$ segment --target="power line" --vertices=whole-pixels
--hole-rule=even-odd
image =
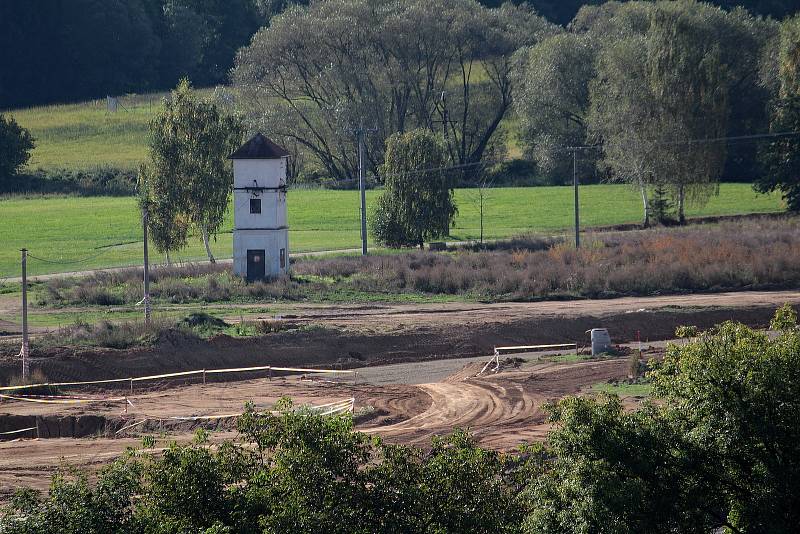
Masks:
[[[711,138],[701,138],[684,140],[653,142],[649,142],[653,146],[668,146],[683,145],[700,144],[722,142],[728,142],[749,141],[773,138],[797,136],[800,135],[800,131],[792,131],[788,132],[780,132],[757,134],[730,136]],[[584,150],[601,149],[610,143],[602,143],[591,145],[581,145],[557,148],[552,152],[570,152],[578,150]]]
[[[104,250],[93,255],[78,259],[74,260],[55,260],[38,257],[28,253],[27,257],[44,263],[59,265],[69,265],[83,263],[90,261],[107,253],[108,253],[108,250]]]
[[[800,131],[793,131],[789,132],[781,132],[708,138],[703,138],[673,141],[655,142],[651,144],[655,146],[660,146],[722,142],[750,141],[781,137],[800,136]],[[448,166],[421,169],[386,175],[373,174],[369,177],[378,180],[387,176],[398,177],[403,177],[436,172],[441,172],[466,169],[474,167],[485,166],[511,161],[511,159],[497,159],[493,160],[484,160]],[[566,146],[553,149],[553,152],[570,152],[581,150],[601,149],[609,144]]]
[[[482,166],[511,161],[507,159],[502,159],[500,160],[483,160],[475,162],[439,167],[406,171],[399,173],[392,173],[381,175],[377,174],[373,174],[369,177],[376,180],[390,176],[393,177],[404,177],[435,172],[441,172],[453,170],[460,170],[478,166]]]

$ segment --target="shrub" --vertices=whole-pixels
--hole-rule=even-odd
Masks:
[[[198,338],[197,334],[191,329],[182,324],[166,318],[152,318],[148,324],[143,321],[129,321],[114,323],[107,321],[91,324],[78,320],[72,325],[61,327],[55,332],[47,334],[35,339],[33,345],[37,347],[75,345],[122,349],[138,346],[155,344],[166,331],[180,330],[184,336]]]
[[[260,301],[346,298],[357,293],[389,298],[394,294],[455,295],[486,300],[527,300],[570,297],[607,298],[625,295],[647,295],[691,291],[791,288],[800,283],[800,237],[794,229],[795,219],[778,220],[758,219],[750,221],[681,228],[671,228],[589,235],[580,251],[561,239],[527,236],[490,244],[455,248],[443,253],[416,250],[398,254],[299,260],[293,263],[293,274],[248,284],[231,274],[228,266],[189,265],[155,269],[150,295],[166,303],[215,302],[230,300]],[[54,304],[133,304],[141,299],[141,271],[133,269],[78,279],[49,280],[37,299]]]
[[[130,170],[107,167],[98,167],[93,169],[76,170],[72,169],[39,170],[20,174],[6,181],[0,188],[1,193],[8,193],[75,194],[85,196],[129,196],[136,193],[136,173]]]
[[[34,141],[29,131],[18,124],[13,117],[7,117],[0,113],[0,184],[4,185],[6,179],[16,174],[19,170],[30,159],[30,152],[34,147]]]

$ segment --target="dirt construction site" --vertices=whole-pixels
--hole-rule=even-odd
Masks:
[[[548,430],[543,404],[567,395],[590,394],[603,385],[623,383],[630,377],[631,354],[659,358],[677,326],[691,324],[703,328],[730,319],[765,328],[776,307],[784,303],[800,305],[800,292],[782,291],[534,303],[335,306],[298,306],[280,320],[320,325],[295,332],[279,332],[253,340],[222,338],[187,347],[175,339],[160,340],[154,347],[132,350],[54,350],[38,355],[31,364],[52,382],[67,384],[35,390],[0,389],[0,502],[20,487],[46,488],[54,471],[65,465],[97,470],[129,447],[140,445],[142,435],[155,435],[161,447],[171,440],[188,441],[197,427],[210,429],[215,440],[235,436],[235,417],[248,401],[265,411],[283,396],[320,413],[352,412],[359,430],[396,442],[426,447],[432,436],[449,432],[456,427],[469,428],[481,445],[500,450],[512,450],[522,443],[544,439]],[[620,353],[616,357],[589,358],[587,329],[607,328]],[[510,351],[490,362],[497,346],[565,345]],[[6,376],[18,363],[8,357],[0,361],[0,374]],[[632,394],[623,396],[628,405],[640,402],[642,397]]]

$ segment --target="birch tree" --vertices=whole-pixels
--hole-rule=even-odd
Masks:
[[[216,262],[210,248],[210,239],[221,227],[227,207],[232,186],[232,167],[227,158],[241,143],[244,129],[240,120],[233,116],[222,114],[215,104],[200,100],[192,90],[188,81],[184,79],[163,103],[163,109],[151,120],[149,146],[150,160],[140,173],[141,185],[146,203],[154,209],[150,228],[156,237],[161,236],[164,253],[185,246],[186,237],[177,225],[193,228],[201,235],[209,261]]]

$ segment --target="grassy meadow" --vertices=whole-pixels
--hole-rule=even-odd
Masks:
[[[161,95],[154,94],[135,98],[123,98],[116,114],[106,111],[106,100],[98,100],[73,104],[44,106],[10,111],[20,125],[29,129],[35,140],[36,145],[28,165],[28,169],[90,169],[100,167],[111,167],[125,169],[133,169],[146,158],[148,122],[160,105]]]
[[[40,274],[136,264],[141,261],[141,225],[135,199],[131,197],[7,197],[0,200],[0,218],[4,230],[0,235],[0,278],[19,276],[19,249],[27,247],[33,257],[28,265],[30,274]],[[290,246],[293,252],[344,249],[359,247],[359,203],[357,191],[311,190],[291,190],[288,195]],[[484,236],[487,240],[534,232],[557,233],[570,229],[573,219],[573,193],[571,187],[537,187],[533,188],[498,188],[487,191],[484,207]],[[591,185],[581,187],[581,223],[586,227],[638,222],[642,213],[637,193],[624,185]],[[775,212],[784,209],[779,195],[757,195],[748,184],[721,184],[720,194],[703,207],[692,207],[687,211],[690,216]],[[455,194],[459,212],[450,240],[476,240],[480,234],[479,209],[476,190],[458,189]],[[232,252],[232,217],[230,213],[212,248],[219,258],[230,257]],[[174,260],[196,260],[204,258],[201,239],[191,238],[190,247],[172,256]],[[380,191],[368,191],[367,202],[372,205]],[[67,263],[75,260],[87,260],[79,263]],[[161,259],[153,252],[154,260]]]
[[[33,256],[28,267],[32,275],[136,264],[141,261],[141,226],[134,197],[9,197],[0,199],[0,217],[4,230],[0,235],[0,278],[19,275],[19,248],[27,247]],[[160,106],[163,94],[129,95],[121,99],[117,113],[108,113],[105,100],[14,110],[10,112],[21,125],[31,130],[37,145],[28,166],[32,169],[88,169],[100,167],[131,169],[146,158],[148,122]],[[292,190],[288,199],[291,248],[295,252],[354,248],[359,246],[359,201],[356,191],[310,190]],[[568,187],[540,187],[536,188],[498,188],[487,191],[484,206],[484,238],[493,239],[534,232],[558,233],[571,227],[573,219],[572,189]],[[581,223],[587,227],[637,222],[641,215],[640,201],[634,191],[622,185],[593,185],[581,187]],[[778,195],[758,195],[746,184],[722,184],[719,195],[702,207],[690,207],[689,216],[768,212],[780,211],[784,206]],[[455,191],[459,212],[451,240],[471,240],[480,237],[479,197],[474,190],[460,189]],[[230,257],[232,248],[231,219],[230,215],[212,247],[220,258]],[[500,126],[511,156],[520,156],[514,117],[510,117]],[[196,260],[205,258],[200,238],[193,238],[186,249],[174,255],[177,260]],[[373,204],[379,191],[368,191],[368,204]],[[210,95],[213,90],[203,88],[202,93]]]

